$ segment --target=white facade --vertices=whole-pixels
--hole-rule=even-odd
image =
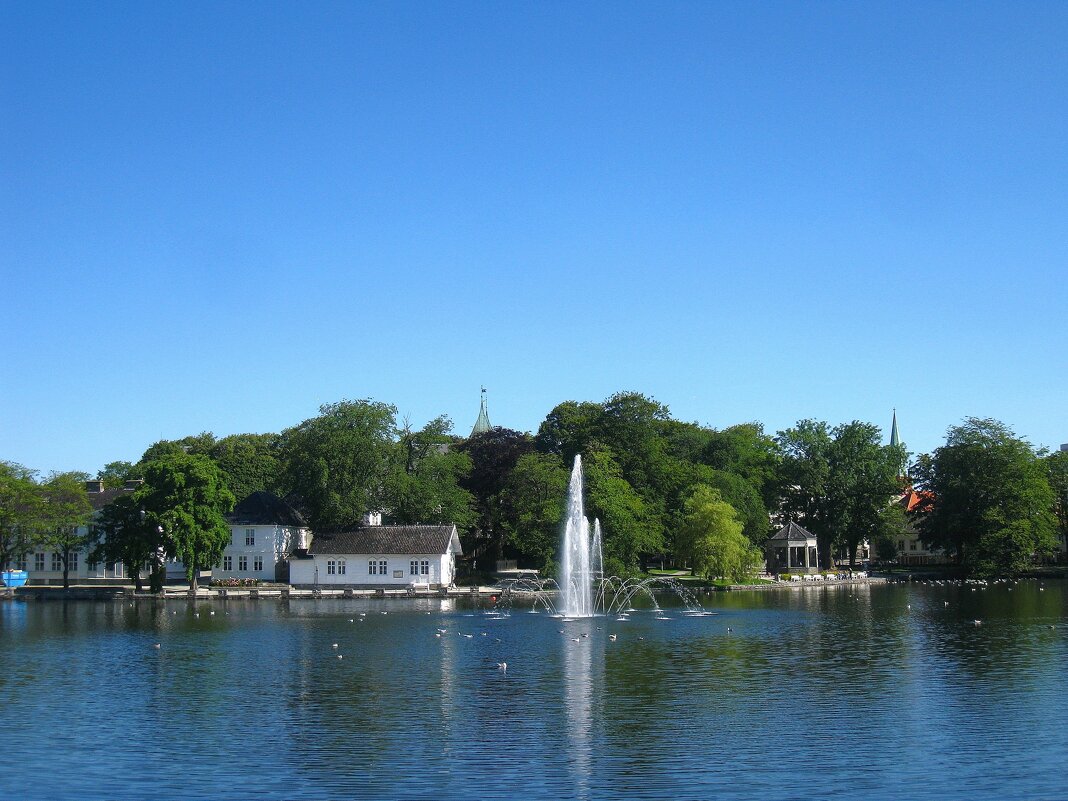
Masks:
[[[285,561],[293,548],[307,548],[308,533],[306,529],[276,524],[231,524],[231,541],[224,551],[221,560],[212,570],[212,578],[250,578],[272,582],[276,580],[276,570],[278,563]]]
[[[308,558],[292,560],[290,564],[290,583],[299,586],[381,586],[389,588],[405,588],[411,586],[449,586],[455,582],[455,555],[450,552],[443,554],[331,554],[315,555]]]
[[[456,557],[462,554],[456,526],[366,526],[359,530],[331,536],[317,536],[306,556],[294,556],[290,561],[290,584],[303,587],[378,587],[402,589],[413,586],[425,588],[453,585],[456,577]]]

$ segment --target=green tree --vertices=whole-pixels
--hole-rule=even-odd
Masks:
[[[553,408],[541,424],[535,438],[536,448],[543,453],[554,454],[560,457],[563,464],[570,464],[576,454],[582,453],[596,436],[600,418],[603,413],[601,405],[590,402],[565,401]]]
[[[644,501],[624,477],[620,466],[609,450],[596,450],[583,457],[587,516],[602,520],[604,557],[617,559],[627,568],[635,568],[643,554],[661,553],[664,547],[663,530],[659,522],[650,512]]]
[[[882,446],[881,430],[873,424],[854,421],[835,428],[829,454],[829,474],[826,486],[825,521],[827,533],[834,544],[847,551],[851,569],[856,567],[855,556],[860,542],[866,539],[873,543],[888,522],[887,508],[894,496],[900,492],[899,474],[905,459],[902,446]]]
[[[319,415],[283,432],[281,444],[284,485],[301,497],[312,529],[320,531],[335,530],[358,522],[366,512],[382,510],[384,505],[386,480],[395,456],[395,407],[370,400],[340,401],[322,406]]]
[[[138,592],[142,590],[141,566],[149,563],[151,588],[153,592],[161,592],[165,573],[162,556],[166,551],[163,534],[157,522],[154,526],[147,519],[147,514],[140,506],[133,494],[124,494],[117,497],[103,508],[95,525],[91,528],[90,561],[112,563],[120,562],[126,566]]]
[[[832,537],[832,529],[828,522],[827,498],[831,469],[832,432],[826,422],[811,420],[801,420],[793,428],[778,432],[776,440],[781,456],[779,481],[782,495],[781,512],[786,519],[798,521],[817,536],[820,562],[825,565],[830,564]]]
[[[59,554],[63,565],[63,587],[68,590],[71,553],[81,551],[88,543],[88,525],[93,513],[84,482],[82,473],[60,473],[52,475],[40,488],[42,502],[39,508],[40,512],[39,524],[43,533],[43,544]]]
[[[967,571],[976,576],[1013,576],[1027,568],[1035,557],[1050,553],[1054,546],[1054,493],[1049,484],[1047,468],[1029,444],[1001,422],[990,419],[967,418],[963,423],[948,430],[945,445],[938,448],[917,474],[918,484],[934,494],[933,508],[918,520],[924,540],[954,553]]]
[[[39,522],[42,499],[34,478],[35,472],[13,462],[0,462],[0,569],[9,569],[13,560],[27,553],[37,545],[41,534]]]
[[[480,549],[493,553],[495,559],[502,558],[509,531],[515,532],[515,510],[507,490],[513,472],[520,458],[534,450],[533,438],[528,434],[496,426],[489,431],[473,436],[456,447],[471,458],[471,469],[460,481],[461,486],[473,495],[476,517],[470,550]]]
[[[106,488],[121,488],[125,486],[126,481],[138,478],[136,467],[131,463],[127,461],[114,461],[105,465],[104,468],[98,471],[96,478],[103,481]]]
[[[780,489],[778,480],[780,455],[775,439],[764,433],[762,423],[751,422],[736,425],[711,433],[710,440],[702,452],[699,460],[715,469],[737,475],[746,480],[762,498],[766,510],[771,511],[777,507]]]
[[[402,524],[439,524],[454,523],[462,530],[468,528],[475,520],[472,495],[459,484],[470,471],[472,462],[467,454],[451,448],[451,422],[448,417],[442,416],[432,420],[420,432],[413,432],[406,421],[396,445],[394,461],[386,485],[384,501],[391,521]]]
[[[134,506],[145,511],[144,525],[161,533],[166,555],[179,560],[184,564],[191,589],[196,589],[198,572],[217,564],[230,541],[231,533],[224,515],[234,507],[235,498],[226,486],[222,473],[208,456],[173,453],[143,465],[144,484],[132,495]]]
[[[210,455],[216,444],[216,440],[212,432],[203,432],[197,435],[191,435],[178,440],[162,440],[151,445],[142,456],[139,464],[157,460],[161,457],[177,453],[184,453],[192,455]]]
[[[543,567],[549,562],[559,545],[569,473],[555,456],[533,451],[519,457],[501,493],[502,502],[509,510],[502,518],[508,543],[520,556],[531,559]]]
[[[685,513],[676,538],[677,555],[689,561],[693,572],[709,579],[722,578],[732,581],[741,581],[755,572],[761,561],[761,551],[753,545],[743,533],[743,526],[732,506],[724,501],[718,490],[705,485],[698,485],[685,503]]]
[[[276,434],[237,434],[224,437],[215,442],[208,453],[223,472],[227,486],[239,502],[255,492],[262,491],[278,492],[280,485],[281,464],[280,459],[280,437]]]
[[[1068,451],[1059,451],[1051,454],[1045,459],[1048,471],[1048,481],[1054,495],[1054,513],[1060,538],[1062,542],[1068,543]]]

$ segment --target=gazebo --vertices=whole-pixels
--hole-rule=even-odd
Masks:
[[[767,562],[769,572],[777,574],[783,572],[815,574],[819,572],[817,542],[816,535],[794,522],[789,522],[769,538],[767,545]]]

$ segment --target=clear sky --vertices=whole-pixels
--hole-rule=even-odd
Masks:
[[[718,427],[755,419],[774,432],[804,418],[889,424],[893,406],[910,450],[928,451],[965,416],[997,417],[1039,446],[1068,441],[1068,3],[742,2],[34,3],[0,3],[0,457],[42,470],[96,470],[109,460],[133,460],[159,438],[281,430],[316,414],[319,404],[364,396],[393,403],[416,424],[446,412],[465,435],[477,416],[480,385],[487,385],[493,424],[532,431],[561,400],[602,400],[618,390],[639,390],[668,405],[675,417]]]

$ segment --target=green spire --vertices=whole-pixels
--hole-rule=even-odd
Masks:
[[[481,389],[481,398],[480,411],[478,417],[470,435],[473,436],[490,431],[492,427],[488,414],[486,398],[486,390],[483,386]]]
[[[893,413],[892,430],[891,428],[890,445],[893,447],[900,445],[900,441],[897,421],[896,418],[896,407]]]

